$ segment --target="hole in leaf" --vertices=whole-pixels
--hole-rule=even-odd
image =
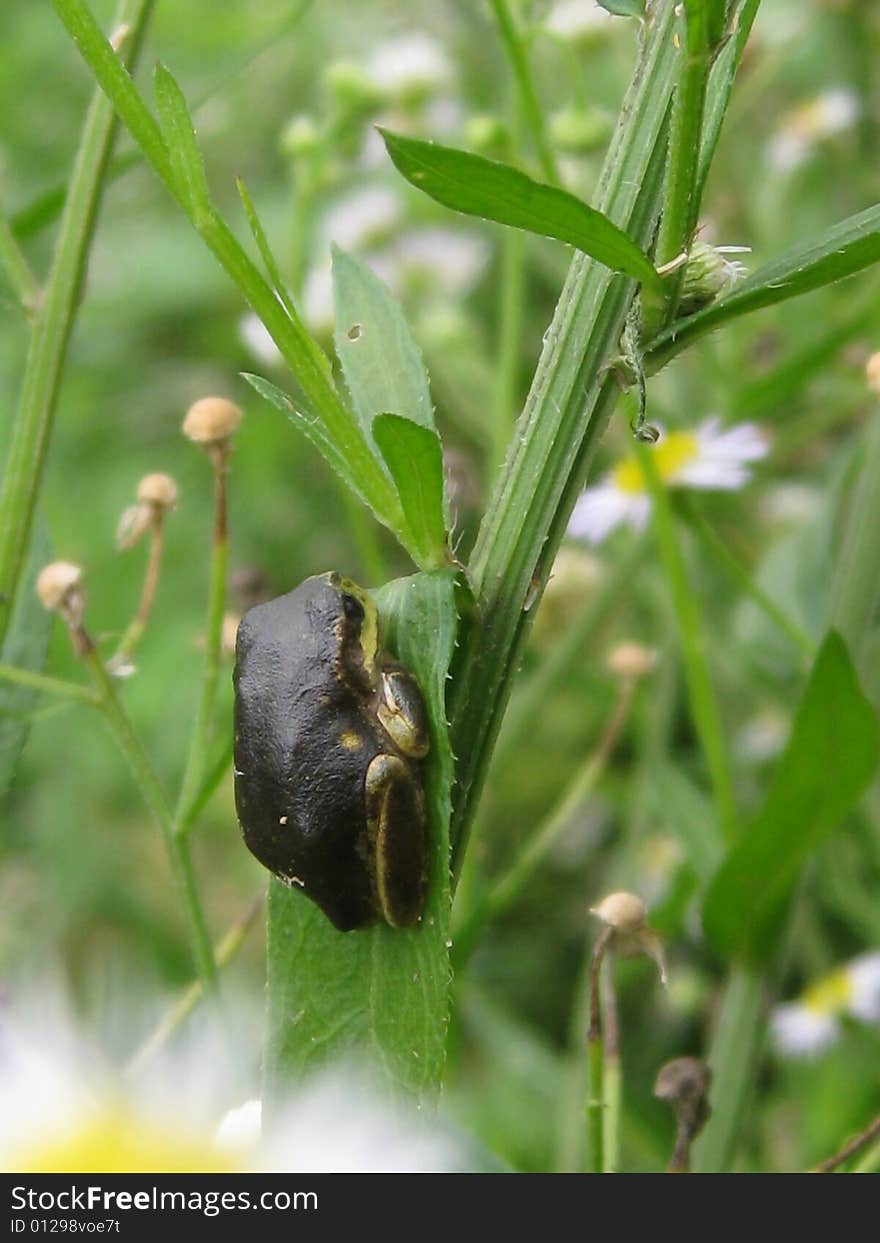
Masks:
[[[356,341],[360,339],[364,331],[363,325],[359,323],[354,323],[348,330],[346,336],[351,341]]]

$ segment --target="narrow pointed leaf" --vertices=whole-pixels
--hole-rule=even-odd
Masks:
[[[449,951],[450,899],[448,834],[452,761],[447,734],[445,700],[446,676],[456,634],[453,572],[445,570],[395,581],[377,592],[385,643],[418,678],[431,716],[431,750],[423,765],[431,840],[430,888],[422,921],[413,930],[393,929],[383,924],[350,933],[337,932],[318,908],[300,893],[273,882],[269,898],[268,965],[269,1026],[266,1062],[266,1086],[269,1101],[277,1086],[297,1081],[323,1063],[341,1058],[378,1071],[390,1083],[429,1101],[436,1096],[444,1068],[450,980]]]
[[[392,161],[405,178],[430,197],[452,209],[568,243],[613,270],[624,273],[662,293],[662,281],[644,251],[607,217],[566,191],[536,181],[513,167],[463,151],[380,130]]]
[[[776,304],[835,282],[863,270],[880,260],[880,203],[837,224],[811,241],[792,248],[776,260],[753,273],[730,293],[705,309],[677,322],[646,345],[645,359],[648,370],[654,371],[704,334],[741,315]]]
[[[395,414],[377,415],[373,422],[373,437],[394,480],[414,542],[421,552],[423,564],[441,565],[446,558],[446,524],[444,518],[444,476],[441,445],[436,431]]]
[[[163,136],[177,190],[187,203],[191,211],[200,216],[210,214],[212,207],[203,162],[192,120],[182,91],[169,70],[161,63],[156,66],[154,82],[156,101]]]
[[[754,822],[730,850],[710,886],[702,913],[706,933],[718,949],[728,954],[742,953],[759,960],[771,951],[789,898],[808,857],[854,806],[876,770],[878,750],[878,727],[874,711],[862,693],[844,641],[832,631],[823,642],[799,707],[790,738],[764,804]]]
[[[349,488],[366,503],[368,503],[362,492],[346,458],[337,448],[320,421],[305,412],[294,398],[264,378],[250,373],[241,373],[244,380],[265,400],[286,415],[318,451]]]
[[[613,15],[629,17],[644,17],[645,0],[597,0],[598,5]]]
[[[236,177],[236,184],[252,235],[259,251],[267,273],[276,293],[291,316],[295,316],[296,312],[260,219],[246,185],[241,177]]]

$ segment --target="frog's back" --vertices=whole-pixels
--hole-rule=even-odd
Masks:
[[[237,641],[235,727],[235,790],[238,815],[247,846],[263,864],[289,884],[301,886],[342,930],[365,925],[374,919],[374,903],[367,866],[366,816],[364,773],[379,747],[372,724],[340,677],[336,664],[338,647],[327,614],[328,603],[312,579],[293,592],[250,610],[242,620]]]

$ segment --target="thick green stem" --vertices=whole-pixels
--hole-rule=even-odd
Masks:
[[[635,292],[634,283],[581,256],[575,257],[548,332],[532,387],[468,566],[479,599],[476,619],[463,629],[450,695],[453,749],[459,757],[453,827],[455,871],[460,867],[468,831],[529,626],[587,470],[617,397],[617,384],[606,368],[614,354]],[[672,2],[657,6],[608,156],[597,195],[597,205],[642,246],[649,247],[661,199],[667,111],[673,83]]]
[[[0,502],[0,648],[7,632],[29,546],[35,508],[40,489],[67,349],[78,306],[87,260],[94,232],[107,166],[116,131],[114,110],[100,90],[96,90],[88,111],[68,190],[50,272],[31,335],[17,412],[15,416]],[[117,28],[128,28],[119,56],[131,65],[135,62],[153,0],[122,0],[116,18]]]

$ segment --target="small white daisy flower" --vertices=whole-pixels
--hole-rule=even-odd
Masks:
[[[595,0],[560,0],[550,10],[543,22],[543,27],[548,33],[565,42],[580,43],[589,42],[602,37],[610,30],[613,19],[611,14],[597,4]]]
[[[852,90],[844,87],[834,87],[826,90],[813,99],[795,108],[785,116],[768,149],[768,158],[771,166],[782,172],[788,172],[802,164],[821,141],[845,131],[857,121],[860,109],[858,97]]]
[[[791,1056],[815,1056],[833,1044],[841,1036],[843,1018],[847,1016],[869,1024],[880,1024],[880,952],[871,952],[860,956],[809,985],[796,1001],[777,1006],[771,1014],[771,1030],[775,1044],[781,1053]]]
[[[442,45],[423,32],[414,32],[387,41],[374,50],[365,67],[366,76],[387,98],[407,101],[426,97],[442,89],[451,79],[451,67]]]
[[[675,431],[663,434],[655,445],[649,447],[661,478],[667,485],[706,490],[737,490],[752,478],[748,464],[766,456],[769,444],[755,424],[745,423],[723,429],[718,417],[710,417],[693,431]],[[595,545],[604,540],[618,526],[625,523],[640,531],[646,526],[652,508],[647,483],[637,457],[633,455],[622,460],[594,486],[584,491],[575,506],[568,528],[569,537],[585,539]]]

